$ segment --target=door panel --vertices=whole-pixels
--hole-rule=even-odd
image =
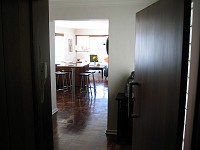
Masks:
[[[1,72],[0,79],[0,83],[1,89],[0,87],[1,93],[0,97],[1,97],[0,103],[0,107],[1,113],[0,111],[2,122],[1,120],[0,133],[1,144],[0,145],[5,145],[4,147],[5,149],[9,149],[9,129],[8,125],[7,110],[6,97],[6,93],[5,76],[4,59],[3,40],[2,35],[3,37],[2,28],[2,8],[1,10],[2,5],[0,1],[0,64]]]
[[[32,7],[33,39],[33,54],[34,76],[34,85],[35,89],[34,93],[35,99],[35,118],[36,126],[37,146],[37,150],[52,150],[53,148],[53,140],[52,117],[51,100],[50,73],[50,59],[49,36],[49,9],[48,0],[34,0],[32,3]]]
[[[133,118],[133,150],[150,150],[148,149],[157,150],[173,150],[181,149],[184,114],[184,110],[186,87],[187,64],[189,36],[189,27],[190,5],[189,1],[187,5],[183,0],[171,1],[173,0],[164,0],[156,3],[137,13],[136,18],[136,42],[135,65],[135,80],[139,82],[139,86],[135,87],[135,92],[136,100],[134,103],[134,114],[139,115],[139,118]]]
[[[199,61],[198,70],[197,85],[197,90],[196,88],[197,93],[196,94],[195,109],[194,119],[193,126],[192,140],[191,149],[194,150],[199,150],[200,148],[200,142],[199,144],[200,138],[200,91],[199,93],[200,89],[200,61],[198,60]],[[200,42],[200,32],[199,34],[199,44]]]
[[[3,113],[2,122],[5,123],[6,127],[2,128],[6,134],[5,139],[9,144],[4,143],[0,145],[7,146],[9,150],[24,149],[35,150],[35,137],[33,104],[32,89],[31,60],[30,31],[30,19],[29,21],[30,13],[30,8],[29,10],[30,2],[28,1],[20,0],[16,1],[8,0],[1,0],[1,27],[2,31],[1,34],[2,38],[1,43],[2,49],[1,53],[3,53],[1,61],[1,67],[3,76],[1,76],[2,83],[1,86],[4,86],[3,91],[3,101],[1,98]],[[9,140],[7,137],[9,134]]]
[[[192,150],[199,150],[200,148],[200,142],[199,144],[200,136],[200,93],[198,92],[197,92],[196,96],[195,109],[194,121],[193,130],[192,142],[191,147]],[[197,91],[200,91],[200,62],[199,64],[198,75],[197,90]]]
[[[0,3],[0,45],[1,49],[0,54],[0,60],[1,74],[0,78],[1,92],[1,119],[3,120],[1,123],[1,144],[4,149],[14,150],[18,149],[39,150],[49,150],[53,149],[53,142],[51,114],[51,106],[49,70],[49,42],[48,5],[48,0],[35,0],[31,1],[23,0],[19,0],[15,1],[11,0],[2,0]]]

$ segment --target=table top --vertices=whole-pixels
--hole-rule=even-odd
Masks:
[[[55,73],[55,74],[60,75],[65,75],[67,73],[65,72],[58,71],[56,72]]]
[[[56,66],[59,67],[71,67],[69,68],[75,67],[73,68],[80,67],[84,67],[90,64],[88,63],[67,63],[65,64],[60,64]]]
[[[93,65],[89,65],[89,68],[101,68],[99,69],[104,68],[108,67],[105,65],[99,65],[101,66]]]

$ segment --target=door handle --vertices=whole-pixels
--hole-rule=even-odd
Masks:
[[[132,102],[133,112],[131,112],[134,114],[132,114],[130,116],[132,119],[137,118],[141,117],[140,116],[140,115],[136,113],[137,114],[134,113],[133,113],[134,112],[134,107],[133,107],[135,102],[137,101],[135,96],[134,96],[130,99],[132,99]],[[139,82],[133,81],[135,82],[131,82],[130,85],[131,87],[135,86],[139,86],[140,85]]]
[[[137,114],[133,114],[132,113],[131,118],[139,118],[141,116]]]
[[[139,85],[139,82],[134,81],[129,84],[131,85]]]
[[[133,112],[132,113],[133,108],[133,104],[135,100],[136,102],[136,97],[133,96],[133,91],[134,93],[133,88],[133,86],[139,86],[139,82],[131,81],[133,82],[129,82],[129,87],[128,102],[128,117],[132,118],[132,116],[131,116]]]

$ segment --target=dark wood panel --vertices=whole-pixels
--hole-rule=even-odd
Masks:
[[[133,149],[148,150],[146,149],[163,150],[169,150],[181,149],[184,117],[184,110],[186,85],[187,65],[187,61],[189,45],[189,32],[189,28],[190,2],[185,2],[181,0],[174,1],[170,0],[164,0],[156,3],[138,13],[137,12],[136,37],[136,55],[135,80],[140,83],[139,87],[135,87],[137,91],[136,96],[136,101],[134,104],[134,113],[140,115],[140,118],[134,119],[133,122]]]
[[[0,1],[0,66],[1,70],[0,81],[1,91],[0,98],[1,96],[0,104],[0,108],[1,120],[2,120],[0,124],[0,136],[1,142],[0,140],[0,145],[4,145],[4,149],[9,149],[9,144],[10,146],[9,139],[9,131],[8,120],[7,113],[8,115],[6,100],[6,93],[5,76],[4,59],[3,39],[2,36],[2,5]]]
[[[13,1],[3,0],[2,3],[2,14],[3,36],[4,62],[5,70],[6,97],[7,111],[8,126],[9,130],[10,144],[9,143],[10,149],[26,149],[35,150],[35,141],[34,118],[32,92],[32,88],[31,63],[31,58],[30,51],[31,53],[30,42],[30,9],[30,5],[29,1],[20,0],[18,1]]]
[[[11,149],[21,149],[22,147],[25,149],[35,149],[35,135],[34,121],[39,118],[34,119],[33,110],[33,101],[32,97],[33,95],[32,91],[31,60],[31,53],[30,38],[32,35],[30,32],[30,18],[30,5],[29,1],[25,1],[20,1],[15,2],[7,1],[3,1],[3,28],[4,26],[3,35],[4,47],[5,51],[4,56],[5,60],[6,88],[8,97],[6,102],[9,112],[7,117],[9,120],[9,125],[8,125],[10,132],[10,144],[6,145],[10,145]],[[47,105],[49,111],[43,110],[44,112],[40,121],[45,121],[46,123],[43,127],[45,132],[49,134],[45,138],[45,142],[39,141],[47,145],[52,144],[52,136],[49,136],[50,132],[45,131],[45,129],[51,129],[51,119],[47,122],[44,118],[48,117],[47,118],[51,118],[51,105],[50,93],[46,91],[49,105]],[[45,89],[50,89],[50,79]],[[48,32],[46,32],[46,41],[48,41]],[[48,21],[47,23],[45,27],[48,27]],[[49,55],[45,58],[49,59]],[[43,29],[48,31],[48,28]],[[48,9],[48,4],[46,3],[47,7]],[[47,15],[48,11],[47,9],[46,13]],[[46,147],[45,149],[50,149]],[[50,70],[48,67],[48,71]],[[36,132],[39,133],[40,131]]]
[[[19,148],[23,146],[23,140],[20,139],[24,139],[22,134],[23,127],[21,123],[23,122],[23,118],[22,116],[23,112],[21,108],[22,104],[21,98],[21,94],[20,71],[20,64],[19,66],[20,59],[19,38],[19,27],[18,16],[19,18],[18,9],[18,2],[11,3],[3,1],[5,2],[1,3],[3,4],[3,25],[4,29],[3,30],[4,46],[5,68],[6,81],[7,101],[7,107],[9,112],[8,115],[9,122],[10,136],[10,145],[11,149],[14,149],[14,147]],[[15,26],[15,28],[12,27]]]
[[[200,148],[200,142],[199,144],[200,136],[200,91],[199,93],[200,89],[200,61],[199,64],[198,75],[197,90],[196,98],[195,107],[194,123],[193,128],[192,140],[191,149],[193,150],[199,150]],[[200,44],[200,41],[199,42]]]
[[[20,73],[21,89],[23,91],[22,96],[22,104],[21,108],[23,111],[23,126],[25,141],[28,141],[24,145],[24,149],[35,150],[36,148],[35,143],[36,139],[35,135],[34,112],[34,101],[33,96],[32,69],[31,58],[32,58],[31,54],[32,50],[31,40],[32,40],[31,26],[32,26],[30,21],[31,15],[30,10],[31,2],[29,1],[23,0],[19,0],[18,3],[19,3],[18,8],[19,6],[19,38],[20,58],[20,62],[19,60],[20,68]]]
[[[33,44],[33,49],[32,58],[34,68],[33,73],[34,71],[33,77],[34,75],[34,92],[35,118],[37,145],[37,150],[52,150],[53,148],[53,142],[52,121],[51,98],[50,72],[50,59],[49,36],[49,19],[48,0],[38,0],[36,1],[32,1],[32,15],[31,22],[32,20]],[[45,77],[44,72],[41,66],[45,63],[47,66],[46,80]]]
[[[21,0],[16,1],[8,0],[2,0],[1,3],[1,41],[0,39],[2,51],[1,52],[1,66],[3,75],[0,79],[1,83],[1,88],[4,95],[2,95],[3,100],[1,101],[3,113],[1,113],[3,121],[1,124],[4,131],[1,135],[5,136],[1,142],[11,150],[21,149],[38,150],[45,149],[51,150],[53,146],[52,124],[50,83],[49,52],[49,37],[48,0],[31,1]],[[41,75],[39,73],[43,62],[47,63],[48,68],[46,84],[44,86],[44,101],[41,101],[42,94],[41,96],[40,84],[37,84],[38,80],[40,83]],[[32,74],[33,71],[37,74]],[[37,85],[40,85],[39,89]]]

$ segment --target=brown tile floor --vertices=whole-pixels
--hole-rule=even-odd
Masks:
[[[131,150],[131,145],[120,145],[116,144],[116,136],[106,136],[105,132],[107,127],[107,114],[108,92],[108,88],[107,81],[99,78],[98,71],[95,76],[96,83],[97,87],[96,98],[90,96],[89,97],[84,94],[80,94],[79,89],[76,89],[76,99],[72,101],[70,92],[66,92],[63,99],[63,92],[57,92],[57,96],[58,106],[59,111],[53,115],[54,149],[57,150]]]

